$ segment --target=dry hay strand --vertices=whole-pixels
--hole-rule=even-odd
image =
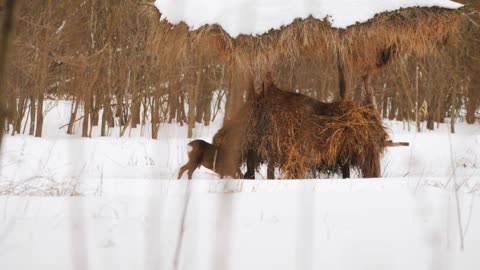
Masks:
[[[379,177],[379,159],[384,150],[388,136],[378,113],[374,107],[370,105],[363,106],[350,101],[338,102],[340,115],[332,117],[318,117],[324,119],[318,119],[321,124],[318,127],[318,143],[325,142],[321,147],[321,151],[326,153],[322,161],[324,166],[319,168],[334,167],[334,170],[341,169],[337,166],[347,163],[355,168],[359,169],[364,177]]]
[[[338,51],[344,60],[352,71],[363,71],[367,69],[374,69],[386,64],[390,59],[394,59],[396,55],[413,53],[424,55],[433,53],[435,48],[445,43],[447,38],[458,33],[460,23],[465,16],[462,11],[437,8],[408,8],[396,11],[379,14],[367,22],[351,26],[346,29],[336,29],[331,27],[329,21],[312,18],[299,19],[277,30],[272,30],[260,36],[243,35],[233,38],[218,25],[207,25],[193,31],[184,23],[173,25],[164,20],[159,20],[159,13],[146,12],[147,16],[153,17],[152,33],[149,37],[150,48],[158,54],[162,63],[169,66],[181,64],[188,58],[201,56],[205,58],[205,64],[228,64],[232,61],[238,61],[244,63],[242,67],[248,69],[258,66],[264,67],[271,70],[271,64],[282,58],[296,63],[304,59],[334,53]]]
[[[349,164],[360,171],[364,177],[372,177],[379,176],[379,159],[384,150],[387,133],[376,110],[369,106],[362,106],[350,101],[345,101],[333,103],[322,103],[302,95],[282,91],[276,88],[272,91],[259,97],[253,107],[253,119],[249,121],[246,134],[247,148],[255,150],[258,156],[258,164],[273,164],[281,170],[283,178],[294,179],[302,178],[317,172],[329,174],[339,172],[342,165]]]

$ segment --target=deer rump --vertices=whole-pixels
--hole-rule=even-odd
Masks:
[[[187,145],[191,148],[188,154],[188,162],[180,168],[177,179],[180,179],[184,172],[187,171],[188,179],[192,179],[193,172],[199,167],[203,166],[219,174],[220,177],[228,176],[238,178],[241,173],[239,169],[240,166],[237,164],[229,164],[226,157],[228,156],[229,151],[225,151],[225,149],[209,143],[202,140],[194,140]]]

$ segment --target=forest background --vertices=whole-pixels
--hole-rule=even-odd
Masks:
[[[27,134],[42,137],[43,121],[50,108],[44,108],[45,100],[71,100],[70,120],[66,124],[68,134],[80,133],[84,137],[91,137],[93,128],[99,126],[101,136],[108,136],[110,128],[119,127],[120,136],[124,136],[127,129],[149,125],[149,137],[156,139],[161,131],[161,123],[177,122],[181,125],[188,125],[191,131],[197,122],[208,126],[221,109],[228,120],[245,100],[248,87],[237,86],[225,71],[229,67],[224,65],[211,66],[193,62],[191,66],[174,66],[160,61],[149,43],[155,23],[152,19],[152,1],[107,1],[103,0],[35,1],[17,1],[11,45],[11,52],[8,56],[7,83],[3,98],[7,114],[6,130],[10,135]],[[427,57],[401,56],[399,60],[376,73],[371,80],[378,109],[382,117],[402,121],[416,121],[418,130],[423,122],[428,129],[435,129],[435,123],[443,123],[447,117],[451,119],[451,131],[455,132],[455,121],[465,121],[471,125],[480,122],[480,14],[474,11],[467,14],[459,33],[445,41],[445,46]],[[285,70],[276,75],[276,82],[282,89],[299,92],[326,102],[338,100],[338,78],[334,52],[325,56],[321,66],[305,61],[296,66],[285,66]],[[364,93],[361,75],[349,73],[347,77],[351,99],[362,102]],[[192,70],[194,78],[186,79],[182,76],[173,81],[169,75],[172,71],[181,68]],[[480,4],[477,0],[457,1],[470,5],[479,10]],[[5,0],[0,3],[0,14],[3,19],[4,5]],[[74,125],[81,121],[81,130],[76,131]]]

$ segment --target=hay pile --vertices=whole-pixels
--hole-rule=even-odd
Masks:
[[[289,25],[277,30],[272,30],[260,36],[243,35],[233,38],[217,24],[203,26],[194,31],[190,31],[189,27],[184,23],[173,25],[164,20],[159,21],[159,14],[153,5],[145,12],[145,16],[151,19],[151,26],[148,43],[150,48],[160,57],[160,61],[166,65],[171,66],[182,64],[186,59],[201,58],[203,64],[208,65],[227,63],[228,67],[234,65],[235,69],[246,70],[251,73],[262,74],[269,69],[277,74],[286,61],[297,63],[306,59],[316,58],[321,64],[322,56],[335,54],[337,51],[351,72],[362,72],[368,69],[374,69],[383,64],[385,55],[392,59],[397,55],[415,53],[419,55],[430,55],[438,45],[444,44],[446,39],[458,33],[459,25],[464,18],[462,11],[437,8],[408,8],[392,12],[387,12],[377,15],[366,23],[351,26],[346,29],[331,28],[329,21],[312,18],[298,19]]]
[[[350,101],[344,101],[333,103],[323,103],[303,95],[282,91],[272,84],[266,86],[261,94],[254,100],[243,107],[241,111],[231,120],[226,122],[215,136],[213,142],[225,150],[234,164],[245,163],[248,151],[254,151],[256,155],[255,167],[264,164],[270,164],[280,169],[283,178],[292,179],[306,178],[318,173],[325,174],[340,173],[342,165],[348,165],[360,171],[363,177],[380,177],[380,157],[383,152],[388,136],[386,131],[376,110],[370,106],[362,106]]]

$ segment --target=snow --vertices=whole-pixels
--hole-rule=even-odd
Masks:
[[[260,35],[272,29],[278,29],[291,23],[297,18],[305,19],[310,16],[322,20],[326,17],[334,28],[346,28],[357,23],[363,23],[380,13],[411,7],[440,7],[450,9],[458,9],[463,5],[449,0],[354,0],[308,0],[302,1],[280,0],[240,0],[236,1],[214,0],[156,0],[155,5],[162,15],[162,19],[177,24],[183,21],[194,30],[206,25],[218,24],[233,37],[243,34],[252,35]]]
[[[279,269],[399,269],[453,269],[472,270],[479,269],[480,221],[478,195],[460,193],[460,209],[463,214],[464,251],[460,251],[460,238],[457,225],[455,197],[452,191],[425,186],[416,187],[416,181],[408,182],[404,179],[353,181],[208,181],[151,181],[121,182],[114,185],[132,190],[144,186],[149,188],[142,194],[117,192],[113,189],[99,197],[0,197],[0,269],[38,269],[60,270],[71,269],[172,269],[186,190],[191,190],[179,269]]]
[[[112,129],[112,137],[100,138],[98,129],[94,130],[92,138],[65,135],[65,128],[57,129],[67,122],[70,102],[47,100],[46,104],[45,137],[40,139],[22,135],[5,137],[0,153],[0,269],[47,269],[51,270],[80,269],[174,269],[174,261],[185,203],[188,202],[178,269],[278,269],[413,269],[452,269],[473,270],[480,269],[478,254],[480,247],[480,126],[456,123],[457,134],[449,134],[448,122],[433,131],[416,132],[403,122],[385,121],[394,141],[408,141],[412,146],[389,148],[382,160],[383,179],[338,179],[263,181],[259,180],[219,180],[215,174],[205,169],[195,171],[193,180],[172,180],[187,158],[187,128],[172,124],[162,124],[159,140],[148,139],[149,127],[127,131],[127,136],[118,139],[118,129]],[[193,137],[209,141],[221,124],[220,117],[210,127],[196,126]],[[261,179],[267,173],[263,167],[256,177]]]

